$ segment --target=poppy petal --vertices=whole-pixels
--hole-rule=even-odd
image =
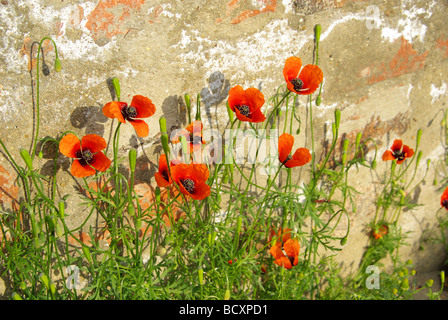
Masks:
[[[292,265],[290,261],[287,257],[284,256],[277,259],[273,262],[280,266],[282,266],[287,269],[291,269],[292,267]]]
[[[291,80],[298,77],[300,70],[302,66],[302,62],[300,58],[294,56],[287,59],[286,60],[285,65],[283,70],[283,74],[285,79],[285,81],[289,83],[290,81]]]
[[[171,182],[166,180],[160,172],[155,172],[154,177],[159,188],[160,187],[166,187],[172,184],[172,180]]]
[[[299,75],[299,79],[303,81],[303,87],[302,89],[298,91],[294,91],[302,95],[307,95],[311,94],[316,91],[320,84],[323,80],[323,74],[321,70],[318,66],[314,65],[306,65],[302,70]]]
[[[297,265],[298,261],[298,257],[300,250],[300,245],[298,241],[293,239],[290,239],[284,243],[284,250],[287,256],[294,258],[293,266]]]
[[[64,155],[71,158],[77,158],[76,153],[81,149],[80,145],[80,141],[78,137],[76,135],[69,133],[64,136],[60,141],[59,146],[59,151]]]
[[[302,166],[306,164],[311,161],[311,155],[308,149],[306,148],[298,148],[292,157],[292,159],[288,161],[284,164],[287,168],[290,168],[298,166]]]
[[[294,137],[288,133],[284,133],[279,137],[278,142],[279,158],[279,162],[283,163],[291,152],[294,142]]]
[[[156,112],[156,108],[155,106],[150,99],[141,95],[138,95],[134,96],[131,102],[131,106],[135,107],[137,112],[136,118],[146,118],[151,116]]]
[[[408,146],[406,145],[404,145],[402,151],[406,158],[411,158],[414,154],[414,150]]]
[[[82,137],[81,142],[81,146],[83,150],[86,149],[90,150],[93,153],[99,152],[107,147],[107,144],[104,138],[98,135],[94,134],[90,134]]]
[[[385,161],[390,160],[394,160],[395,158],[395,157],[391,151],[390,150],[386,150],[383,154],[382,156],[382,160]]]
[[[210,186],[209,186],[205,183],[198,183],[200,184],[196,184],[195,187],[194,193],[190,194],[191,197],[196,200],[202,200],[209,196],[211,193],[211,191]]]
[[[111,161],[104,153],[100,151],[94,155],[94,161],[91,162],[91,166],[92,166],[97,170],[103,172],[107,170],[110,166],[111,165]]]
[[[284,254],[281,248],[281,244],[282,243],[278,242],[273,246],[271,247],[269,251],[270,253],[274,258],[276,260],[280,259],[280,258],[284,257]]]
[[[79,161],[75,159],[72,164],[71,169],[71,174],[76,177],[81,178],[82,178],[93,175],[95,174],[96,170],[88,165],[82,166]]]
[[[121,111],[122,107],[122,105],[126,105],[126,103],[124,103],[116,101],[113,101],[108,103],[104,106],[102,110],[104,115],[107,117],[114,119],[115,118],[122,123],[126,122]]]
[[[264,105],[265,101],[264,96],[261,91],[256,88],[249,88],[244,91],[246,102],[248,104],[254,109],[259,109]]]
[[[235,112],[235,106],[241,105],[241,103],[244,93],[244,89],[239,85],[232,87],[229,91],[229,96],[228,101],[230,109]]]
[[[444,207],[448,209],[448,203],[447,205],[448,197],[448,186],[444,191],[441,197],[441,206]]]
[[[129,121],[132,125],[134,128],[136,132],[139,137],[146,137],[149,133],[149,127],[147,123],[143,120],[139,120],[133,119],[134,120],[129,120]]]
[[[393,151],[399,151],[402,149],[403,143],[402,145],[402,140],[398,139],[395,139],[391,148],[389,148]]]

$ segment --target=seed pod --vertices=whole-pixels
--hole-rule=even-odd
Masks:
[[[42,73],[46,76],[48,76],[50,74],[50,70],[47,64],[43,61],[42,66]]]

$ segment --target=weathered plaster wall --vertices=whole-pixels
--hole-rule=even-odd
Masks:
[[[319,63],[325,75],[321,106],[315,108],[316,136],[324,137],[325,123],[332,123],[334,108],[342,109],[341,132],[353,139],[359,131],[377,142],[380,156],[397,137],[415,144],[416,130],[423,129],[421,148],[424,152],[422,163],[440,160],[445,151],[441,138],[442,109],[446,108],[448,89],[448,28],[445,22],[448,9],[447,0],[414,1],[310,0],[229,0],[225,1],[185,0],[98,0],[94,1],[44,0],[0,1],[0,28],[2,40],[0,44],[0,136],[16,157],[20,148],[28,148],[33,132],[33,112],[29,71],[36,61],[29,58],[30,44],[48,35],[56,41],[63,67],[62,71],[40,79],[41,125],[40,136],[56,137],[66,130],[72,130],[81,135],[92,133],[109,136],[111,122],[101,114],[101,107],[112,99],[105,80],[115,76],[120,79],[123,101],[129,101],[135,93],[148,96],[157,106],[157,113],[148,120],[151,130],[148,137],[138,140],[131,126],[123,126],[121,142],[123,152],[138,145],[140,174],[137,191],[149,196],[160,149],[158,123],[159,116],[166,115],[169,129],[182,128],[186,121],[183,95],[202,93],[202,115],[206,126],[223,129],[227,123],[226,102],[228,90],[235,85],[259,87],[267,99],[283,81],[282,70],[286,58],[292,55],[300,56],[305,64],[312,62],[313,26],[318,23],[322,25]],[[441,192],[428,178],[416,196],[423,206],[402,216],[403,231],[411,231],[411,245],[403,249],[403,255],[413,258],[419,270],[428,271],[437,269],[445,257],[440,245],[427,250],[417,250],[428,245],[422,241],[422,232],[433,227]],[[352,215],[352,233],[339,258],[354,269],[368,238],[363,227],[373,218],[373,205],[380,186],[370,172],[362,170],[353,176],[352,184],[360,191],[358,211]],[[5,208],[19,196],[11,168],[2,156],[0,163],[0,201]],[[60,194],[70,193],[75,182],[66,170],[59,170]],[[78,208],[74,196],[69,198],[68,209],[75,225]],[[44,48],[49,66],[54,58],[51,42],[46,42]],[[45,157],[37,163],[44,169],[50,163]],[[60,160],[61,169],[68,168],[68,161]],[[428,177],[434,177],[433,165]],[[378,171],[386,167],[379,162]]]

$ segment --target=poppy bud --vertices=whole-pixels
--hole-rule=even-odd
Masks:
[[[398,291],[395,287],[392,291],[393,296],[394,295],[397,295],[398,293]]]
[[[191,105],[190,96],[189,94],[185,94],[184,97],[184,98],[186,105],[187,110],[189,115],[190,115],[191,109]]]
[[[82,248],[82,250],[86,259],[87,259],[90,264],[92,264],[92,261],[90,251],[88,247],[83,245]]]
[[[161,200],[161,191],[159,187],[157,186],[155,189],[155,194],[157,202],[160,202]]]
[[[422,134],[422,130],[420,128],[417,133],[416,147],[417,146],[419,146],[421,139]]]
[[[434,280],[431,279],[427,280],[426,285],[428,287],[432,287],[433,283],[433,281]]]
[[[224,300],[229,300],[230,298],[230,290],[227,288],[224,295]]]
[[[321,26],[320,24],[316,24],[314,28],[315,38],[315,42],[318,43],[319,43],[320,39],[321,31]]]
[[[357,148],[359,147],[362,136],[362,132],[359,132],[356,137],[355,144],[355,149],[359,149]]]
[[[128,211],[129,215],[134,216],[135,214],[135,209],[133,204],[132,203],[131,201],[128,205]]]
[[[332,131],[333,137],[336,137],[337,135],[337,131],[336,133],[337,130],[335,124],[336,123],[332,123]]]
[[[374,170],[375,169],[377,164],[376,160],[373,160],[371,166],[372,169]]]
[[[321,97],[322,96],[318,95],[315,102],[316,106],[320,106],[321,102]]]
[[[169,146],[168,134],[166,133],[162,133],[161,137],[162,145],[164,152],[167,155],[169,155],[170,151]]]
[[[116,93],[118,101],[119,99],[120,101],[121,91],[119,81],[119,79],[115,77],[113,77],[112,80],[112,84]]]
[[[238,217],[237,220],[237,226],[236,230],[237,236],[241,230],[242,224],[242,217]]]
[[[65,217],[65,206],[63,201],[59,201],[58,205],[59,209],[58,214],[59,212],[59,217],[62,221]]]
[[[159,247],[157,250],[157,254],[160,256],[164,256],[166,254],[167,250],[163,247]]]
[[[198,94],[197,97],[197,109],[196,113],[195,120],[201,120],[201,116],[200,103],[200,94]]]
[[[441,282],[442,286],[442,288],[445,282],[445,272],[443,271],[442,270],[440,274],[441,278]]]
[[[53,295],[56,293],[56,288],[54,283],[50,283],[50,290]]]
[[[347,237],[345,237],[340,240],[340,245],[343,246],[347,243]]]
[[[27,150],[23,148],[20,150],[20,154],[28,168],[31,172],[33,169],[33,167],[31,158]]]
[[[56,72],[60,72],[62,68],[61,66],[61,62],[59,58],[57,57],[55,58],[54,67]]]
[[[39,159],[42,159],[43,157],[43,152],[41,151],[39,151],[38,156]]]
[[[59,237],[61,237],[63,235],[64,231],[60,224],[58,223],[56,223],[55,226],[55,234]]]
[[[42,66],[42,71],[45,76],[48,76],[50,74],[50,70],[48,66],[45,62],[46,61],[43,61]]]
[[[406,262],[407,265],[412,265],[413,264],[413,260],[412,259],[408,259]]]
[[[203,275],[203,269],[201,268],[199,268],[198,271],[199,284],[202,285],[204,284]]]
[[[131,149],[129,152],[129,162],[130,170],[131,172],[135,172],[136,165],[136,161],[137,153],[135,149]]]
[[[142,221],[141,218],[137,218],[135,223],[136,229],[139,229],[137,230],[141,229],[142,225]]]
[[[45,218],[46,221],[50,232],[54,232],[55,226],[55,225],[54,221],[52,217],[48,215],[46,215]]]
[[[335,125],[336,129],[339,129],[340,121],[341,117],[341,113],[340,109],[336,109],[334,113],[335,115]]]
[[[166,119],[166,118],[162,116],[161,118],[160,116],[159,123],[161,133],[165,133],[167,132]]]
[[[49,289],[49,280],[47,276],[45,274],[41,273],[39,277],[39,279],[46,288]]]

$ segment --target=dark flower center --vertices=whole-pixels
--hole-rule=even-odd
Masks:
[[[284,164],[290,160],[292,159],[291,155],[288,155],[285,160],[284,160],[282,164]]]
[[[443,208],[444,206],[448,211],[448,199],[446,199],[442,201]]]
[[[127,120],[131,120],[137,116],[137,111],[135,107],[131,106],[126,106],[121,110],[123,117]]]
[[[193,192],[195,188],[195,184],[193,180],[187,178],[187,179],[182,180],[180,181],[183,186],[190,194],[193,193]]]
[[[161,173],[162,177],[167,181],[169,181],[168,170],[163,170]]]
[[[246,105],[242,105],[240,106],[236,106],[236,107],[240,112],[243,115],[247,117],[251,114],[250,109],[250,107]]]
[[[78,159],[79,163],[83,166],[87,165],[92,163],[94,159],[94,154],[88,149],[86,149],[82,151],[80,150],[76,152],[76,156]]]
[[[405,159],[405,154],[400,150],[398,149],[393,151],[393,155],[396,159],[400,161]]]
[[[303,82],[302,80],[298,78],[295,78],[290,81],[293,84],[294,90],[298,91],[302,89],[303,87]]]

